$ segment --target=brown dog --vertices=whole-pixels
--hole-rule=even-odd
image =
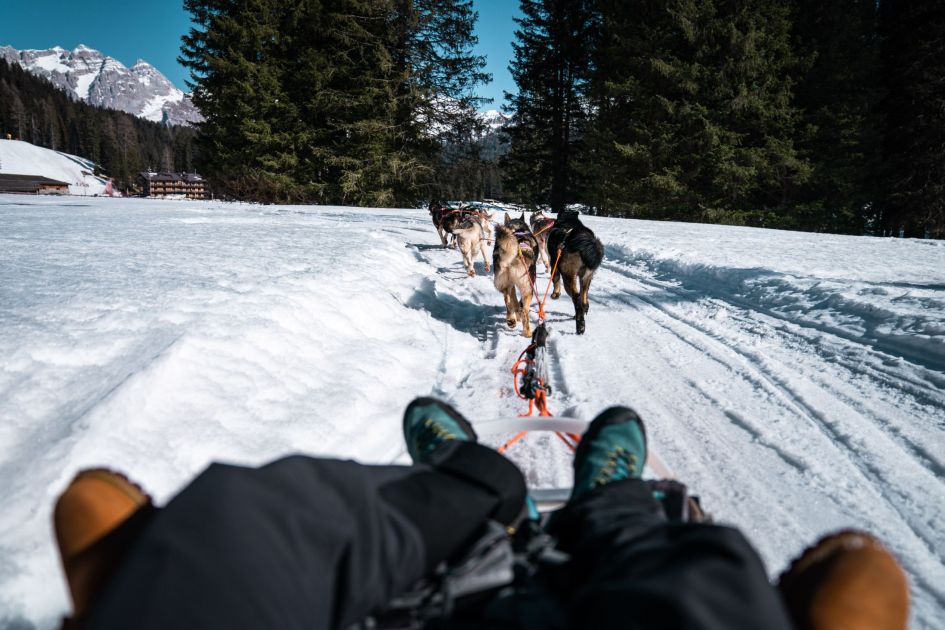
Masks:
[[[503,226],[497,226],[493,255],[494,285],[503,294],[507,311],[506,322],[510,328],[515,328],[518,318],[522,321],[523,335],[530,338],[532,334],[529,317],[529,311],[533,294],[533,287],[536,277],[536,267],[538,244],[525,221],[524,212],[519,219],[511,219],[506,212]],[[521,295],[521,299],[517,298],[516,291]]]
[[[469,276],[475,276],[474,261],[477,250],[481,252],[486,273],[491,270],[486,251],[486,245],[487,235],[491,234],[491,225],[488,218],[488,214],[483,212],[474,212],[467,215],[463,221],[455,223],[450,231],[456,238],[456,242]]]
[[[594,273],[603,260],[604,248],[600,240],[595,237],[594,233],[580,222],[578,212],[574,210],[565,210],[559,214],[548,238],[548,250],[551,257],[557,259],[557,266],[553,276],[554,290],[551,297],[556,300],[560,295],[560,281],[562,274],[565,279],[565,288],[574,303],[577,334],[583,334],[585,330],[585,314],[589,311],[588,292]],[[577,285],[580,279],[580,291]]]

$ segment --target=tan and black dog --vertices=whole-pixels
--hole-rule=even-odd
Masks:
[[[531,215],[529,222],[533,233],[539,245],[539,253],[545,268],[545,273],[550,273],[552,268],[549,258],[547,242],[550,230],[555,223],[554,219],[545,216],[540,209]]]
[[[518,320],[522,321],[523,335],[530,338],[532,334],[529,318],[529,311],[533,294],[533,287],[536,277],[536,265],[538,254],[538,244],[526,222],[524,212],[520,219],[511,219],[506,212],[503,225],[496,226],[493,256],[494,278],[494,286],[503,294],[507,311],[506,322],[510,328],[514,328]],[[521,295],[521,300],[517,296],[516,291]]]
[[[554,290],[551,297],[556,300],[560,295],[560,284],[561,276],[565,277],[565,289],[572,300],[575,308],[576,330],[577,334],[583,334],[585,330],[585,314],[589,311],[588,293],[594,273],[603,260],[604,248],[601,242],[592,231],[580,222],[578,212],[574,210],[566,210],[558,214],[554,227],[550,231],[548,239],[548,251],[553,260],[560,255],[553,278]]]

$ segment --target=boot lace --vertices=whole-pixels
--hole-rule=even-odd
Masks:
[[[606,484],[610,482],[629,478],[637,471],[638,461],[637,455],[628,451],[622,447],[617,447],[608,454],[608,460],[598,473],[593,482],[594,487]]]
[[[430,418],[425,418],[419,427],[414,439],[418,450],[423,453],[429,453],[436,449],[440,444],[447,440],[453,440],[459,437],[452,432],[443,425]]]

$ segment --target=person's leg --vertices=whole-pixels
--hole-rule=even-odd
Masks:
[[[208,628],[343,628],[390,600],[470,541],[488,517],[511,523],[522,509],[526,485],[517,467],[493,451],[454,435],[432,445],[419,466],[365,466],[349,461],[319,460],[297,455],[255,470],[214,464],[153,517],[130,551],[86,621],[89,628],[203,627]],[[434,429],[442,415],[432,402],[423,408]]]
[[[646,458],[646,444],[641,420],[630,409],[614,408],[595,419],[584,438],[575,459],[575,495],[550,524],[550,532],[559,539],[559,548],[571,555],[572,559],[552,581],[567,607],[571,627],[606,628],[790,628],[786,615],[755,551],[736,529],[709,525],[668,523],[659,502],[654,499],[648,485],[639,478]]]

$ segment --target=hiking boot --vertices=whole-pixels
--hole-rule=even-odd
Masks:
[[[598,415],[592,422],[579,443],[574,458],[574,485],[571,497],[572,499],[585,492],[612,482],[627,479],[637,479],[641,477],[646,460],[647,451],[645,431],[642,421],[634,411],[625,407],[612,407]]]
[[[54,510],[54,525],[61,558],[72,598],[75,618],[81,618],[87,613],[93,600],[116,567],[130,541],[129,536],[111,536],[119,527],[144,508],[150,508],[151,500],[144,491],[121,474],[104,469],[90,469],[79,472],[57,501]]]
[[[851,629],[862,630],[899,630],[907,627],[909,598],[907,578],[897,560],[875,537],[863,532],[852,530],[844,530],[821,539],[816,545],[804,551],[779,578],[778,587],[796,629],[801,630]]]
[[[403,429],[408,452],[415,463],[425,462],[436,449],[443,443],[450,440],[456,440],[476,442],[477,436],[471,424],[452,407],[436,399],[423,397],[416,399],[410,403],[405,411]]]

